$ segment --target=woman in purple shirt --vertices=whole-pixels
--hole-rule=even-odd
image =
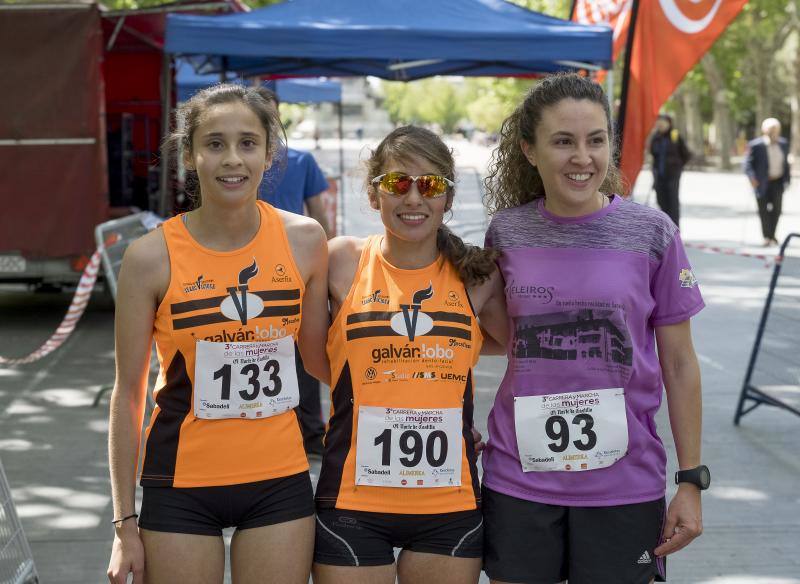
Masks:
[[[700,491],[708,485],[708,469],[700,465],[701,389],[699,368],[692,344],[689,319],[704,306],[676,226],[665,214],[621,198],[619,175],[613,164],[613,131],[607,99],[599,85],[575,74],[559,74],[541,80],[503,125],[501,139],[489,170],[487,203],[493,216],[486,243],[499,251],[513,336],[508,348],[509,364],[489,419],[489,439],[484,455],[483,506],[486,532],[485,569],[493,582],[645,583],[665,579],[665,556],[686,545],[702,531]],[[678,491],[667,508],[665,500],[666,454],[653,420],[662,400],[664,386],[680,470]]]

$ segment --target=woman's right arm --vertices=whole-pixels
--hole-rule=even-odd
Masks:
[[[120,519],[135,513],[135,481],[142,424],[144,416],[155,310],[169,283],[169,266],[166,246],[161,231],[157,230],[134,242],[125,253],[118,281],[115,318],[116,380],[111,399],[109,431],[109,459],[114,519]],[[135,517],[115,525],[115,535],[108,571],[109,580],[114,584],[125,584],[128,573],[133,573],[133,584],[143,584],[144,552]]]

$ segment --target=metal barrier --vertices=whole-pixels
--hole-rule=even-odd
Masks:
[[[141,212],[102,223],[95,227],[95,239],[101,252],[101,259],[105,280],[114,299],[116,301],[118,279],[123,256],[128,246],[135,240],[158,226],[164,220],[151,212]],[[93,407],[97,407],[104,393],[113,390],[113,385],[101,387],[98,392],[93,403]],[[150,371],[158,371],[158,362],[155,347],[151,350]],[[148,390],[147,397],[147,405],[151,410],[154,405],[152,395]]]
[[[770,286],[734,417],[734,424],[738,425],[742,416],[762,405],[769,405],[783,409],[800,416],[800,336],[797,332],[800,328],[800,234],[794,232],[785,239],[776,258]]]
[[[98,247],[102,249],[101,258],[105,277],[113,298],[115,299],[117,291],[117,282],[124,252],[131,243],[160,224],[164,220],[150,212],[141,212],[102,223],[95,227],[95,240]],[[109,241],[114,242],[105,245]]]
[[[16,512],[2,462],[0,460],[0,584],[33,584],[39,582],[33,559],[32,553]]]

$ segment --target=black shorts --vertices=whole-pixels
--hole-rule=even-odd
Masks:
[[[660,543],[665,517],[665,499],[642,503],[604,507],[572,507],[543,504],[501,494],[483,486],[482,505],[485,524],[484,570],[491,579],[512,583],[551,584],[568,579],[569,584],[609,583],[620,584],[648,584],[651,580],[666,581],[666,559],[654,556],[654,549]]]
[[[483,523],[480,510],[435,514],[392,514],[334,509],[317,509],[314,561],[321,564],[344,566],[370,566],[391,565],[395,560],[393,548],[464,558],[481,558],[483,545]]]
[[[226,527],[245,529],[281,523],[314,515],[312,487],[308,471],[295,475],[262,481],[226,486],[185,488],[163,487],[144,487],[139,522],[139,528],[155,531],[219,536]]]

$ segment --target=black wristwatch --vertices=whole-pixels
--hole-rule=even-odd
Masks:
[[[701,490],[705,490],[709,488],[711,480],[709,468],[703,464],[694,468],[685,470],[680,470],[675,473],[675,483],[678,484],[684,482],[693,484]]]

